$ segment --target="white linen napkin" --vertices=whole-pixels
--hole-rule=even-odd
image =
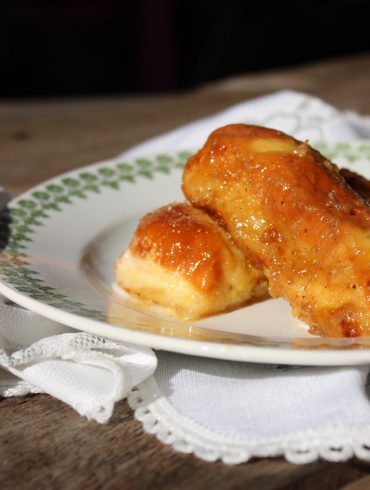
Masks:
[[[350,111],[340,111],[317,98],[303,93],[289,90],[285,90],[259,97],[233,106],[226,110],[206,118],[188,124],[158,137],[153,138],[124,152],[121,156],[136,156],[174,150],[186,150],[202,146],[209,135],[215,129],[224,125],[237,122],[262,125],[283,131],[303,140],[307,139],[311,142],[324,141],[345,141],[370,138],[370,116],[365,117]]]
[[[0,392],[4,397],[32,392],[47,392],[71,405],[81,414],[101,422],[109,420],[115,402],[127,395],[138,419],[143,421],[144,428],[179,451],[190,452],[210,461],[220,459],[229,464],[241,463],[253,456],[272,456],[284,454],[286,458],[297,463],[312,461],[319,456],[331,460],[345,460],[354,454],[364,459],[370,459],[370,402],[365,388],[368,367],[338,368],[299,368],[220,361],[158,352],[159,365],[154,375],[156,357],[150,349],[129,345],[74,331],[21,309],[3,305],[0,309],[0,366]],[[121,156],[139,156],[148,153],[186,149],[202,145],[208,134],[219,126],[232,122],[246,122],[270,126],[311,141],[335,141],[370,138],[370,119],[349,112],[343,113],[315,98],[298,92],[284,91],[239,104],[223,112],[188,125],[139,145]]]
[[[171,353],[157,352],[158,367],[154,375],[138,386],[129,396],[129,402],[137,418],[142,421],[145,430],[156,435],[162,441],[171,445],[177,451],[192,453],[207,461],[221,460],[228,464],[239,464],[252,458],[283,455],[288,461],[296,463],[310,463],[319,457],[331,461],[344,461],[355,455],[363,460],[370,460],[370,400],[368,390],[368,366],[332,368],[272,365],[215,360]]]
[[[150,349],[114,341],[86,333],[73,330],[16,306],[10,306],[0,302],[0,367],[0,395],[5,397],[45,392],[69,404],[81,414],[98,422],[106,422],[111,416],[115,402],[125,397],[130,390],[153,373],[157,364],[156,356]]]

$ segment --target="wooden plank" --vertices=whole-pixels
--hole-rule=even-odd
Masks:
[[[112,420],[106,426],[89,422],[64,404],[46,395],[0,400],[0,485],[2,490],[30,488],[107,489],[200,489],[207,488],[227,490],[248,488],[289,490],[318,488],[324,490],[343,488],[354,490],[369,487],[370,464],[354,460],[340,464],[321,462],[301,466],[293,465],[281,459],[263,459],[236,466],[204,462],[190,455],[179,454],[142,431],[141,424],[135,420],[125,401],[118,404]],[[192,93],[151,97],[128,97],[22,102],[0,102],[0,183],[16,194],[35,184],[64,171],[112,156],[145,139],[254,96],[288,87],[312,93],[341,108],[370,113],[370,53],[362,56],[267,73],[237,77],[203,87]]]
[[[0,102],[0,160],[1,184],[16,194],[46,179],[73,168],[111,157],[145,139],[175,128],[194,119],[208,115],[225,108],[231,104],[259,95],[288,87],[309,92],[322,97],[341,108],[370,113],[370,92],[368,88],[370,77],[370,54],[360,57],[256,75],[243,76],[206,86],[194,92],[179,95],[85,99],[75,99],[23,102]]]
[[[346,485],[341,489],[343,490],[369,490],[370,486],[370,476],[366,476],[364,477],[359,479]]]
[[[305,465],[292,465],[281,459],[252,460],[248,463],[236,466],[227,466],[220,462],[212,463],[203,462],[194,456],[176,453],[169,447],[158,442],[154,436],[144,434],[140,423],[135,420],[125,401],[119,403],[110,422],[104,426],[81,417],[68,406],[46,395],[38,395],[5,400],[1,403],[0,448],[1,474],[1,490],[19,488],[56,489],[107,488],[144,489],[159,490],[211,488],[217,490],[256,488],[263,490],[294,488],[300,482],[299,489],[312,488],[329,489],[338,488],[333,483],[346,483],[364,475],[370,468],[354,468],[347,464],[333,464],[321,462]]]

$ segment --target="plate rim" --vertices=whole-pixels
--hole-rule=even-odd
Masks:
[[[335,366],[365,364],[370,362],[370,348],[352,349],[314,349],[260,346],[243,343],[225,343],[217,341],[198,340],[167,336],[160,334],[134,330],[92,318],[86,317],[76,313],[69,312],[28,296],[22,292],[8,285],[0,277],[0,293],[15,303],[29,310],[49,319],[75,329],[88,332],[92,334],[164,350],[190,355],[194,355],[229,360],[260,363]],[[126,159],[136,161],[141,158],[137,156],[130,156],[128,151],[115,158],[107,159],[66,171],[42,182],[22,193],[9,203],[9,208],[13,207],[23,199],[27,199],[34,193],[50,184],[54,183],[80,172],[95,170],[106,165],[110,165]],[[370,140],[359,140],[336,142],[321,142],[322,147],[351,147],[355,146],[359,148],[364,145],[370,148]],[[142,158],[154,157],[163,154],[171,154],[189,153],[189,150],[174,150],[159,152],[146,152]]]
[[[366,364],[370,362],[370,348],[352,350],[346,349],[299,349],[271,347],[252,345],[246,343],[234,344],[201,340],[185,339],[129,329],[61,310],[53,306],[23,295],[0,282],[0,292],[10,300],[24,308],[41,316],[74,329],[102,337],[106,337],[116,340],[144,346],[155,349],[216,359],[267,364],[297,365],[312,366],[324,366],[328,367]],[[125,331],[125,340],[117,333]],[[108,330],[108,335],[103,333],[101,329]],[[268,359],[262,354],[270,355]],[[346,353],[345,360],[341,357]],[[285,359],[288,354],[289,359]]]

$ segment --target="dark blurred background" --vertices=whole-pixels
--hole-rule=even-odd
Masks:
[[[238,0],[110,0],[40,1],[2,0],[0,14],[0,97],[6,98],[172,91],[188,89],[203,83],[232,75],[300,64],[311,61],[370,50],[369,22],[367,12],[368,0],[288,0],[259,2]]]

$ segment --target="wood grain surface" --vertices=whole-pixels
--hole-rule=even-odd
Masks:
[[[300,466],[290,464],[282,459],[256,459],[238,466],[228,466],[221,463],[206,463],[192,456],[176,453],[169,447],[158,442],[155,437],[144,433],[125,401],[118,403],[111,421],[106,426],[87,421],[63,403],[46,395],[36,395],[12,399],[0,399],[0,490],[15,489],[193,489],[225,489],[292,490],[321,489],[369,490],[370,486],[370,464],[354,459],[345,463],[330,463],[322,461]],[[237,77],[200,88],[194,92],[159,96],[52,100],[12,102],[0,101],[0,184],[16,194],[41,181],[82,165],[108,158],[145,139],[222,109],[234,103],[276,90],[288,88],[304,91],[318,96],[340,108],[370,114],[370,53],[355,57],[322,62],[312,65],[260,74]]]

